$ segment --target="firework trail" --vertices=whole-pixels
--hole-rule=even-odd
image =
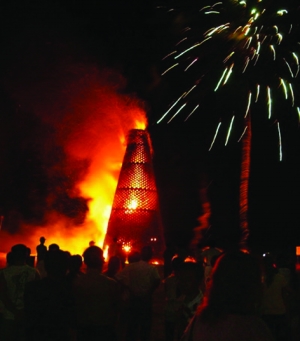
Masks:
[[[163,77],[176,77],[180,94],[156,123],[166,120],[169,124],[177,115],[185,115],[185,120],[198,113],[205,111],[210,113],[210,119],[215,120],[216,131],[209,151],[212,147],[219,129],[226,129],[224,143],[226,146],[234,130],[237,141],[246,130],[245,119],[251,111],[251,119],[266,120],[268,124],[278,128],[278,137],[281,142],[280,125],[285,122],[292,122],[299,123],[300,102],[297,96],[299,92],[299,57],[300,53],[299,16],[298,5],[296,1],[274,1],[264,0],[248,1],[229,0],[222,2],[210,2],[205,6],[199,6],[195,20],[191,20],[190,25],[182,30],[182,35],[172,51],[162,61],[164,69],[162,73]],[[175,8],[171,13],[178,13],[183,9]],[[282,158],[282,147],[280,141],[280,161]]]

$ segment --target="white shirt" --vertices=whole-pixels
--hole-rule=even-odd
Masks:
[[[136,296],[143,296],[149,294],[149,292],[160,278],[158,271],[156,267],[146,262],[141,260],[141,261],[128,264],[123,270],[116,274],[115,278],[128,287],[131,292]]]

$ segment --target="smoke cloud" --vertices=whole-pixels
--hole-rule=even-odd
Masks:
[[[84,36],[76,22],[58,7],[45,1],[31,1],[25,6],[13,4],[2,15],[4,29],[7,34],[4,39],[5,47],[5,71],[1,77],[1,151],[1,168],[0,201],[3,218],[0,251],[6,251],[10,248],[12,239],[17,242],[24,241],[31,247],[37,244],[38,238],[43,234],[49,242],[60,242],[64,246],[79,252],[92,239],[102,242],[105,232],[104,227],[109,215],[109,204],[111,204],[125,148],[124,144],[125,136],[130,129],[135,128],[137,121],[145,122],[145,111],[144,104],[134,96],[126,93],[126,81],[119,72],[100,65],[90,58],[85,49]],[[10,15],[10,21],[4,19]]]

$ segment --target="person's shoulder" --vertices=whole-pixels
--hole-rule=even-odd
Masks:
[[[149,266],[153,271],[158,272],[158,267],[156,265],[149,263],[148,264]]]
[[[35,268],[27,264],[25,264],[22,269],[24,271],[29,272],[34,274],[38,273],[38,270]]]
[[[117,284],[117,281],[114,279],[106,275],[104,274],[106,273],[101,273],[100,275],[103,281],[107,281],[106,282],[111,284],[113,285]]]
[[[45,277],[45,278],[38,280],[33,280],[26,282],[25,287],[25,291],[28,297],[29,296],[33,296],[40,295],[38,294],[42,291],[49,292],[49,288],[51,288],[51,284],[49,284],[49,280],[48,277]]]
[[[145,261],[141,260],[138,262],[136,262],[137,266],[136,264],[137,269],[144,269],[148,271],[155,272],[159,271],[157,270],[157,266],[154,266],[156,265],[149,263],[151,262],[147,262]]]
[[[161,280],[161,279],[157,266],[156,266],[152,264],[148,264],[152,267],[150,269],[152,277],[157,280]]]
[[[125,267],[119,272],[125,273],[127,272],[138,271],[142,265],[141,262],[142,261],[137,261],[139,262],[133,262],[125,265]]]
[[[85,282],[87,277],[86,273],[82,273],[80,276],[76,276],[73,281],[72,285],[73,287],[80,286],[80,284]]]
[[[26,265],[26,269],[25,267],[24,272],[28,274],[28,276],[27,280],[29,281],[33,280],[37,280],[41,279],[41,275],[38,269],[28,265]]]
[[[119,285],[117,281],[117,280],[114,279],[103,274],[101,274],[101,281],[100,286],[102,286],[104,290],[113,294],[114,294],[119,291]]]
[[[46,278],[36,281],[29,281],[25,284],[26,290],[34,291],[35,292],[39,287],[40,289],[40,287],[45,285],[45,279],[47,279],[47,277],[44,277]]]
[[[26,264],[22,265],[12,265],[2,269],[4,275],[9,276],[20,275],[23,273],[32,274],[36,274],[37,272],[38,271],[34,268]]]
[[[138,265],[144,267],[153,269],[154,267],[156,270],[156,266],[155,265],[151,263],[151,259],[149,262],[142,260],[138,261],[140,262],[136,262]]]
[[[119,284],[117,280],[116,279],[107,277],[109,281],[108,280],[109,285],[114,289],[112,290],[119,290]]]

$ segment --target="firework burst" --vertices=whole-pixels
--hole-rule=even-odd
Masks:
[[[299,92],[299,72],[300,44],[298,6],[296,1],[245,0],[245,1],[232,0],[221,2],[212,2],[198,8],[196,19],[191,21],[190,25],[182,30],[182,35],[172,51],[163,59],[164,69],[162,73],[163,77],[177,77],[179,93],[168,109],[160,118],[157,123],[165,121],[169,123],[178,115],[185,115],[184,120],[188,119],[197,113],[207,112],[216,123],[216,130],[209,148],[211,150],[220,130],[226,129],[224,145],[228,144],[234,130],[236,141],[240,140],[247,128],[246,119],[251,112],[251,119],[265,120],[277,129],[280,148],[280,159],[282,159],[281,132],[281,125],[287,122],[295,122],[297,126],[300,121],[300,102],[297,96]]]

